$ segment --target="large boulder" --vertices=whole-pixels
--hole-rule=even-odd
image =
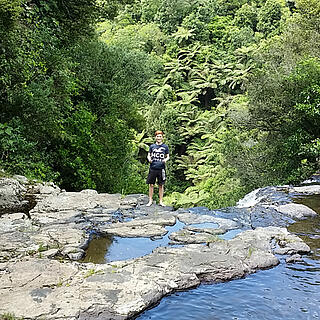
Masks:
[[[308,217],[313,217],[317,216],[317,213],[313,210],[303,204],[289,203],[290,204],[281,205],[275,208],[277,211],[290,217],[297,219],[302,219]]]
[[[0,178],[0,215],[7,213],[12,213],[24,211],[28,205],[28,201],[24,199],[24,195],[27,190],[22,184],[15,179],[9,178]]]

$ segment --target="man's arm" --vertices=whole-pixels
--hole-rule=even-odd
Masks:
[[[168,153],[167,155],[166,153],[166,157],[163,159],[163,163],[164,161],[166,163],[169,159],[170,158]]]
[[[147,157],[149,163],[152,163],[151,154],[149,151]]]

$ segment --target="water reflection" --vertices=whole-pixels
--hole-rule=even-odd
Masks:
[[[124,238],[116,236],[94,236],[90,242],[85,257],[82,262],[90,262],[98,264],[106,263],[114,261],[126,260],[150,254],[155,248],[169,245],[170,240],[169,235],[173,232],[180,230],[186,225],[179,221],[178,220],[174,226],[166,226],[167,234],[162,237],[153,239],[140,237],[141,238]]]
[[[219,227],[219,224],[211,222],[204,222],[202,223],[188,224],[188,226],[201,229],[210,228],[211,228],[215,229]]]
[[[105,252],[107,252],[113,241],[113,240],[112,236],[106,236],[102,237],[95,234],[92,238],[86,251],[86,255],[82,261],[86,263],[90,262],[94,263],[99,264],[105,263]]]
[[[303,204],[309,207],[315,211],[320,214],[320,195],[310,195],[308,196],[304,196],[296,197],[294,200],[295,203],[298,203]]]
[[[233,239],[236,235],[242,232],[244,230],[238,229],[232,229],[221,235],[218,235],[218,237],[224,240],[229,240]]]
[[[298,221],[288,227],[289,231],[296,234],[307,243],[310,247],[312,251],[312,258],[315,259],[320,260],[320,195],[314,195],[310,196],[299,197],[294,200],[295,203],[303,204],[309,207],[318,213],[319,215],[313,218]]]

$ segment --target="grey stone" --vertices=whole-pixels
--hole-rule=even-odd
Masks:
[[[151,214],[146,217],[140,217],[135,219],[128,222],[122,222],[106,225],[100,227],[100,231],[111,235],[115,235],[123,237],[148,237],[161,236],[165,235],[168,231],[163,227],[166,225],[175,225],[176,218],[172,215],[164,212],[163,214]]]
[[[28,178],[24,177],[26,176],[18,175],[14,175],[13,178],[14,179],[18,181],[19,183],[24,184],[28,184],[29,182]]]
[[[49,194],[59,193],[59,191],[55,189],[55,188],[51,186],[44,185],[39,188],[39,193],[43,195],[44,194],[51,195]]]
[[[220,235],[226,233],[226,231],[225,229],[217,228],[200,228],[187,225],[184,229],[197,233],[207,233],[213,235]]]
[[[306,194],[320,194],[320,186],[319,184],[317,185],[311,185],[307,186],[293,187],[291,191],[294,192]]]
[[[292,243],[288,243],[285,247],[279,248],[277,248],[274,252],[277,254],[282,254],[280,255],[289,254],[291,255],[297,253],[305,254],[310,252],[310,247],[301,241],[302,242],[295,241],[297,242]]]
[[[193,224],[210,223],[214,223],[218,224],[218,228],[226,230],[234,229],[238,227],[238,224],[234,221],[230,219],[221,218],[208,215],[198,215],[194,213],[187,212],[183,212],[176,215],[178,219],[182,222],[186,224]]]
[[[290,204],[281,205],[277,207],[275,207],[276,210],[281,213],[289,216],[296,219],[301,219],[305,217],[309,217],[316,216],[317,214],[315,211],[306,206],[301,204],[289,203]]]
[[[302,261],[302,258],[300,254],[294,254],[286,258],[286,262],[289,263],[293,263],[297,262]]]
[[[47,250],[43,252],[42,251],[39,255],[46,258],[54,258],[57,254],[58,256],[59,250],[57,249],[50,249],[48,250]]]
[[[168,237],[172,240],[176,242],[192,244],[193,243],[206,243],[206,244],[217,241],[222,241],[217,236],[209,233],[201,232],[194,232],[187,229],[183,229],[173,233]]]
[[[26,188],[20,183],[16,180],[11,178],[0,178],[0,215],[7,213],[13,213],[23,211],[27,203],[24,201],[24,193],[26,192]]]
[[[95,314],[98,319],[100,314],[112,315],[116,318],[127,319],[136,315],[147,307],[157,302],[164,296],[178,290],[183,290],[196,286],[202,281],[225,281],[241,277],[262,268],[268,268],[276,265],[280,262],[272,253],[272,238],[285,239],[289,237],[288,242],[299,241],[284,229],[276,228],[262,228],[258,230],[244,232],[234,240],[216,242],[205,245],[189,245],[177,248],[159,248],[149,255],[141,258],[101,265],[66,263],[62,263],[52,260],[25,259],[14,263],[9,262],[6,267],[8,272],[1,276],[0,305],[0,312],[13,312],[18,316],[26,316],[34,318],[46,315],[46,319],[56,319],[63,316],[68,317],[80,316],[84,319],[88,314],[93,319]],[[45,287],[53,290],[42,291]],[[12,301],[21,301],[18,305]]]
[[[120,202],[121,207],[128,206],[135,207],[139,205],[147,204],[148,202],[148,196],[143,194],[132,194],[124,197]]]
[[[98,192],[95,190],[90,189],[87,189],[83,190],[79,193],[89,195],[94,195],[92,196],[98,195]]]
[[[147,308],[159,302],[161,298],[178,290],[184,290],[195,287],[203,281],[215,282],[227,281],[247,275],[261,269],[270,268],[280,263],[275,253],[293,255],[287,258],[288,262],[298,259],[296,255],[310,252],[310,248],[298,237],[288,232],[286,228],[266,227],[245,231],[228,241],[218,239],[215,234],[240,227],[237,222],[231,219],[214,217],[208,214],[198,215],[180,210],[176,212],[157,206],[145,207],[146,195],[134,195],[123,198],[119,195],[99,194],[94,190],[85,190],[81,192],[63,192],[50,183],[36,185],[37,205],[30,211],[31,219],[20,213],[0,216],[0,314],[13,313],[18,317],[31,319],[44,318],[48,320],[59,319],[75,320],[80,319],[131,319]],[[81,258],[88,243],[90,230],[130,237],[158,237],[167,232],[165,226],[175,225],[176,218],[188,225],[184,229],[171,234],[170,239],[187,245],[172,247],[159,247],[150,254],[139,258],[103,264],[81,263],[73,261]],[[217,228],[203,228],[192,225],[206,222],[218,224]],[[304,207],[301,214],[295,205],[295,217],[304,217],[309,215]],[[123,220],[129,217],[133,220],[124,222],[110,223],[113,219]],[[14,196],[18,198],[26,191],[21,187]],[[275,204],[274,207],[283,208],[292,212],[292,207],[282,207]],[[67,258],[60,261],[52,259],[57,256]],[[253,212],[242,211],[243,216]],[[42,192],[40,188],[44,188],[49,192]]]

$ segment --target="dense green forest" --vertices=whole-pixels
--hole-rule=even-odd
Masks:
[[[278,184],[297,183],[319,168],[320,146],[320,3],[315,0],[80,0],[0,0],[0,167],[9,173],[22,174],[38,179],[54,181],[67,190],[94,188],[101,192],[142,193],[147,192],[145,180],[148,168],[146,159],[147,147],[153,140],[153,130],[160,129],[165,132],[165,142],[169,145],[171,158],[168,164],[167,201],[176,206],[207,206],[211,208],[232,205],[246,193],[258,187]]]

